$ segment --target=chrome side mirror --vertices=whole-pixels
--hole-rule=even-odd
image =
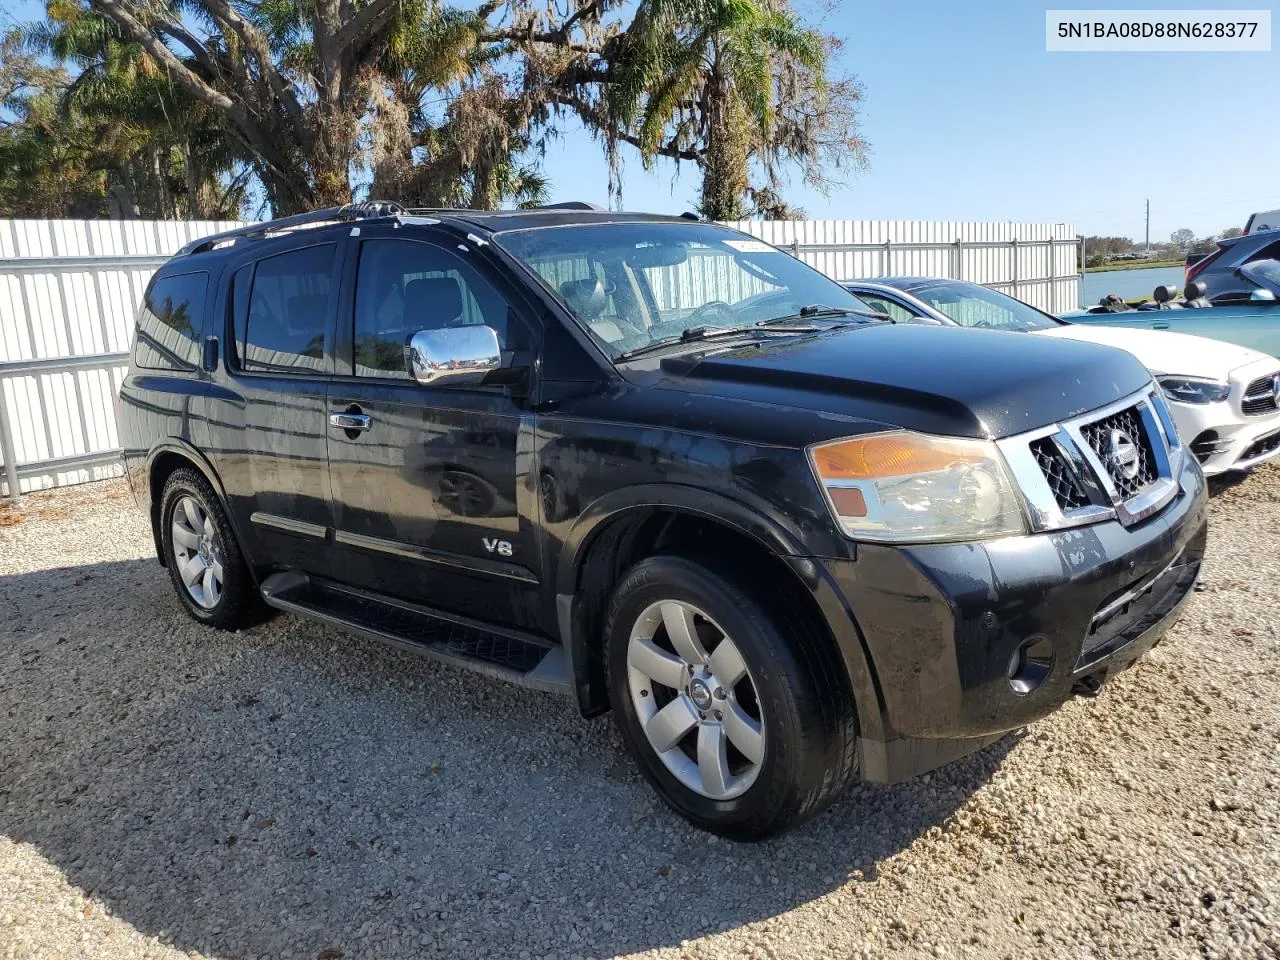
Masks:
[[[1252,291],[1250,295],[1250,300],[1254,302],[1273,302],[1277,300],[1277,296],[1273,291],[1264,288],[1260,288]]]
[[[419,331],[411,337],[406,348],[409,368],[415,380],[422,385],[455,385],[478,384],[491,372],[500,368],[501,351],[496,331],[488,326],[466,325],[457,327]]]

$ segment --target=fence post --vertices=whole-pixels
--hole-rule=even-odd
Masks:
[[[10,502],[15,505],[21,504],[20,482],[18,477],[16,452],[3,388],[4,380],[0,378],[0,453],[4,461],[3,469]]]
[[[955,280],[964,280],[963,257],[963,240],[958,238],[954,241],[955,253],[955,265],[953,271]]]
[[[1016,237],[1011,240],[1012,262],[1012,276],[1011,287],[1012,291],[1011,296],[1018,300],[1019,288],[1019,241]]]
[[[892,255],[892,240],[887,240],[884,242],[881,259],[881,269],[880,276],[886,277],[891,275]]]
[[[1056,252],[1056,240],[1051,237],[1048,241],[1048,272],[1050,313],[1056,313],[1057,305],[1056,280],[1056,266],[1055,262]]]
[[[1086,250],[1086,240],[1084,235],[1078,235],[1079,257],[1079,273],[1077,298],[1078,302],[1076,306],[1080,307],[1084,305],[1084,286],[1086,274],[1087,259]]]

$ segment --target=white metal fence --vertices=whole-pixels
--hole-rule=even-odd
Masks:
[[[16,221],[0,221],[0,465],[4,466],[0,491],[12,495],[15,471],[21,492],[96,479],[121,472],[115,407],[118,388],[126,370],[135,309],[152,272],[174,251],[190,240],[234,225],[220,222],[76,221]]]
[[[134,313],[152,271],[187,241],[237,225],[223,222],[75,221],[0,221],[0,493],[12,495],[15,472],[21,492],[120,474],[115,398],[127,367]],[[837,280],[894,275],[947,276],[989,285],[1052,312],[1078,306],[1078,242],[1072,225],[898,221],[817,221],[747,221],[731,225],[783,248]]]
[[[996,289],[1053,313],[1079,307],[1079,242],[1074,225],[986,222],[806,220],[802,221],[742,221],[730,225],[789,251],[812,266],[835,279],[863,279],[888,276],[931,276],[967,280]]]

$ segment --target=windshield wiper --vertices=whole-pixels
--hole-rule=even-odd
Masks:
[[[768,326],[801,320],[808,320],[838,316],[851,316],[864,317],[869,319],[894,323],[893,318],[887,314],[875,311],[844,307],[831,307],[821,304],[813,304],[803,308],[796,314],[783,315],[758,322],[757,326]]]
[[[673,346],[728,337],[762,333],[759,323],[745,326],[727,327],[699,326],[687,329],[680,334],[662,338],[624,352],[618,355],[617,360],[624,361]],[[781,327],[770,328],[769,333],[808,333],[819,332],[820,328],[809,325]]]

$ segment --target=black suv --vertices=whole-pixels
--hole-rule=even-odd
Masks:
[[[1206,538],[1206,486],[1194,458],[1185,456],[1158,388],[1130,354],[1083,343],[893,323],[821,274],[756,238],[697,220],[560,207],[516,212],[411,211],[380,203],[323,211],[221,234],[189,245],[157,271],[140,309],[133,363],[121,391],[127,472],[183,606],[200,622],[225,629],[248,623],[265,603],[500,678],[574,697],[587,717],[612,709],[641,770],[673,808],[705,828],[741,839],[767,836],[818,812],[856,776],[890,783],[961,756],[1047,713],[1138,659],[1164,633],[1194,586]]]

